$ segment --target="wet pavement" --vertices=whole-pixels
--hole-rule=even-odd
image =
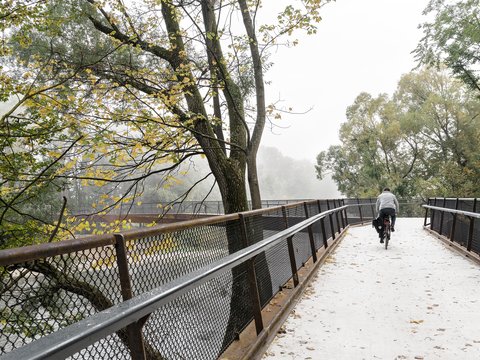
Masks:
[[[480,359],[480,266],[450,249],[422,228],[423,219],[405,219],[399,218],[387,251],[379,242],[375,230],[370,226],[350,228],[339,246],[326,260],[264,355],[263,360],[274,359],[413,359]]]

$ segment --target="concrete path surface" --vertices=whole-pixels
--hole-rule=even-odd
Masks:
[[[350,228],[339,246],[327,259],[266,352],[263,359],[312,359],[316,360],[355,359],[469,359],[480,359],[480,266],[456,253],[422,229],[423,219],[405,219],[399,218],[388,251],[379,242],[374,229],[370,226]]]

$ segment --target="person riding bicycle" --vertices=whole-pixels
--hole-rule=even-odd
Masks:
[[[399,204],[397,199],[395,195],[391,193],[389,188],[387,186],[377,198],[376,205],[376,210],[380,219],[381,229],[379,233],[380,241],[383,244],[384,221],[385,216],[391,216],[391,231],[394,232],[394,228],[395,224],[396,216],[399,210]]]

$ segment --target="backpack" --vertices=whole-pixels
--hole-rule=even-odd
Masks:
[[[379,216],[378,218],[374,218],[372,221],[372,228],[373,226],[376,230],[378,234],[379,233],[381,229],[382,225],[381,227],[381,219]]]

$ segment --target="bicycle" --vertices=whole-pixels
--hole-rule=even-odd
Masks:
[[[383,235],[382,240],[384,240],[385,245],[385,249],[389,248],[388,247],[388,245],[391,235],[391,228],[390,217],[389,215],[385,215],[384,219]]]

